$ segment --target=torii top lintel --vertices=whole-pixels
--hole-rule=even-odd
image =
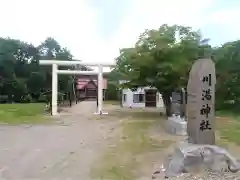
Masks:
[[[106,63],[84,63],[81,61],[71,61],[55,60],[41,60],[39,61],[40,65],[49,65],[56,64],[60,66],[69,66],[76,65],[80,64],[78,65],[89,66],[96,67],[100,65],[100,66],[105,67],[112,67],[116,66],[114,64]]]

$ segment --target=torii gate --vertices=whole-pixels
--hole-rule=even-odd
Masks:
[[[39,61],[40,65],[52,65],[52,115],[54,116],[58,114],[57,111],[57,101],[58,95],[57,97],[58,91],[58,74],[74,74],[93,75],[98,75],[98,100],[97,98],[98,104],[98,111],[95,113],[93,114],[100,114],[98,115],[107,114],[106,112],[104,113],[102,108],[103,106],[103,67],[111,67],[115,66],[112,64],[108,64],[90,63],[83,63],[80,61],[71,61],[53,60],[41,60]],[[58,70],[58,66],[66,66],[79,65],[77,64],[85,66],[98,67],[98,71],[89,71],[71,70]]]

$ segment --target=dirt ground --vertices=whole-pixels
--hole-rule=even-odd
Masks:
[[[96,109],[96,102],[91,102],[79,103],[67,111],[63,112],[61,116],[53,119],[53,120],[57,122],[52,125],[16,126],[0,126],[0,179],[18,180],[21,179],[39,179],[43,180],[48,179],[68,179],[89,180],[90,167],[94,161],[102,152],[107,145],[109,137],[114,136],[113,132],[118,123],[115,121],[113,122],[97,121],[92,120],[98,115],[93,115],[93,113]]]
[[[55,122],[48,125],[42,125],[6,126],[0,126],[0,179],[15,180],[28,179],[51,180],[49,179],[66,180],[91,180],[91,170],[95,163],[98,162],[110,146],[115,146],[121,137],[121,124],[123,121],[133,117],[134,110],[130,109],[124,109],[117,105],[105,104],[104,108],[110,115],[100,116],[92,114],[96,111],[96,102],[90,101],[78,103],[71,108],[65,108],[58,117],[51,119]],[[161,148],[157,151],[145,152],[135,157],[140,165],[137,169],[133,169],[136,180],[150,180],[152,173],[162,165],[164,159],[171,153],[178,142],[186,138],[186,137],[170,135],[164,129],[164,120],[157,113],[155,108],[155,120],[159,118],[158,124],[153,124],[147,132],[150,139],[156,139]],[[153,118],[151,110],[146,110],[150,112],[144,117],[138,117],[141,119],[151,120]],[[162,175],[158,175],[157,180],[163,179]],[[239,155],[239,147],[235,152]],[[139,116],[144,116],[140,112]],[[136,115],[135,120],[139,120]],[[117,156],[121,157],[121,153]],[[229,149],[236,149],[231,147]]]

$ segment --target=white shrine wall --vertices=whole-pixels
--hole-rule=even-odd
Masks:
[[[154,88],[149,87],[145,87],[143,88],[139,88],[135,91],[130,90],[132,89],[127,89],[127,88],[122,90],[122,106],[125,107],[140,108],[144,108],[146,107],[145,100],[145,90],[150,89],[156,89]],[[161,94],[158,92],[157,91],[156,98],[156,108],[163,108],[164,106]],[[141,102],[134,102],[134,94],[144,94],[144,100]],[[125,95],[125,100],[124,98]]]

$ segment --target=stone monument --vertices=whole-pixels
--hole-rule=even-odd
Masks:
[[[231,179],[233,180],[240,179],[240,160],[235,158],[226,150],[215,145],[215,85],[216,83],[215,66],[214,62],[210,59],[198,59],[193,65],[190,72],[187,90],[187,126],[188,142],[181,142],[175,150],[173,154],[169,156],[165,163],[159,171],[154,172],[152,178],[154,179],[156,174],[162,173],[166,179],[174,177],[180,177],[177,179]]]
[[[186,104],[185,100],[186,100],[185,96],[185,92],[184,88],[180,88],[182,89],[177,89],[176,91],[172,92],[172,107],[171,105],[172,110],[172,114],[177,116],[181,116],[179,117],[183,118],[185,117],[185,112]]]
[[[185,120],[185,99],[185,92],[183,88],[177,90],[172,93],[172,104],[171,108],[172,112],[172,116],[168,118],[167,125],[167,130],[171,133],[178,135],[185,135],[187,134],[186,130],[187,126],[187,124]]]
[[[190,72],[189,77],[187,88],[188,99],[187,106],[187,130],[189,138],[189,143],[200,144],[206,144],[215,145],[215,89],[216,79],[215,70],[215,66],[214,62],[210,59],[198,59],[193,65]]]

